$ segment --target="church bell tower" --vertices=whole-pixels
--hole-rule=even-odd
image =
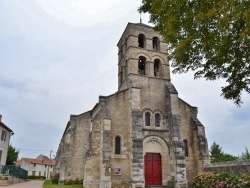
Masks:
[[[119,50],[118,55],[118,86],[119,90],[126,89],[127,85],[127,78],[131,75],[143,76],[144,77],[162,79],[170,82],[170,71],[168,59],[167,49],[167,45],[159,34],[153,30],[153,27],[140,23],[128,23],[126,28],[117,45]]]

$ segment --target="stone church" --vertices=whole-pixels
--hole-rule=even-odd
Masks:
[[[204,127],[197,117],[198,109],[178,97],[178,93],[170,79],[170,69],[167,51],[167,45],[158,32],[154,31],[152,27],[141,23],[128,23],[118,43],[118,91],[108,96],[100,96],[97,104],[90,110],[78,115],[71,115],[60,142],[56,158],[55,171],[60,173],[59,183],[71,179],[83,179],[84,188],[97,188],[126,187],[140,188],[165,185],[172,180],[176,183],[175,187],[186,188],[192,182],[192,178],[202,171],[205,164],[209,163],[209,156],[206,136]]]

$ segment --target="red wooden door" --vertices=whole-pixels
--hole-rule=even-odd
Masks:
[[[145,184],[148,185],[162,185],[162,170],[161,159],[161,155],[158,153],[146,153],[146,155],[144,157],[145,175]]]

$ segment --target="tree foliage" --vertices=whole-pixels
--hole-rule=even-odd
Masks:
[[[170,56],[173,60],[174,73],[182,73],[192,70],[196,71],[193,77],[198,78],[204,77],[208,80],[215,80],[221,78],[226,79],[227,85],[222,88],[222,96],[226,99],[233,100],[235,104],[240,105],[242,102],[241,97],[243,90],[250,94],[250,6],[250,2],[246,0],[201,0],[197,1],[193,0],[142,0],[142,4],[140,11],[150,13],[150,22],[155,24],[155,29],[159,31],[168,43]]]
[[[250,159],[250,154],[247,148],[244,149],[247,151],[243,152],[242,151],[241,159],[244,160]]]
[[[211,163],[221,162],[232,161],[236,160],[239,158],[230,154],[224,153],[221,146],[220,146],[215,142],[214,141],[210,148],[210,159]]]
[[[17,161],[19,153],[19,150],[15,150],[17,149],[10,144],[8,148],[8,152],[7,156],[6,165],[14,165],[14,162]]]

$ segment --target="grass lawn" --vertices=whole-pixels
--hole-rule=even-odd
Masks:
[[[63,185],[53,184],[51,180],[45,180],[43,186],[43,188],[83,188],[83,186],[81,185]]]

